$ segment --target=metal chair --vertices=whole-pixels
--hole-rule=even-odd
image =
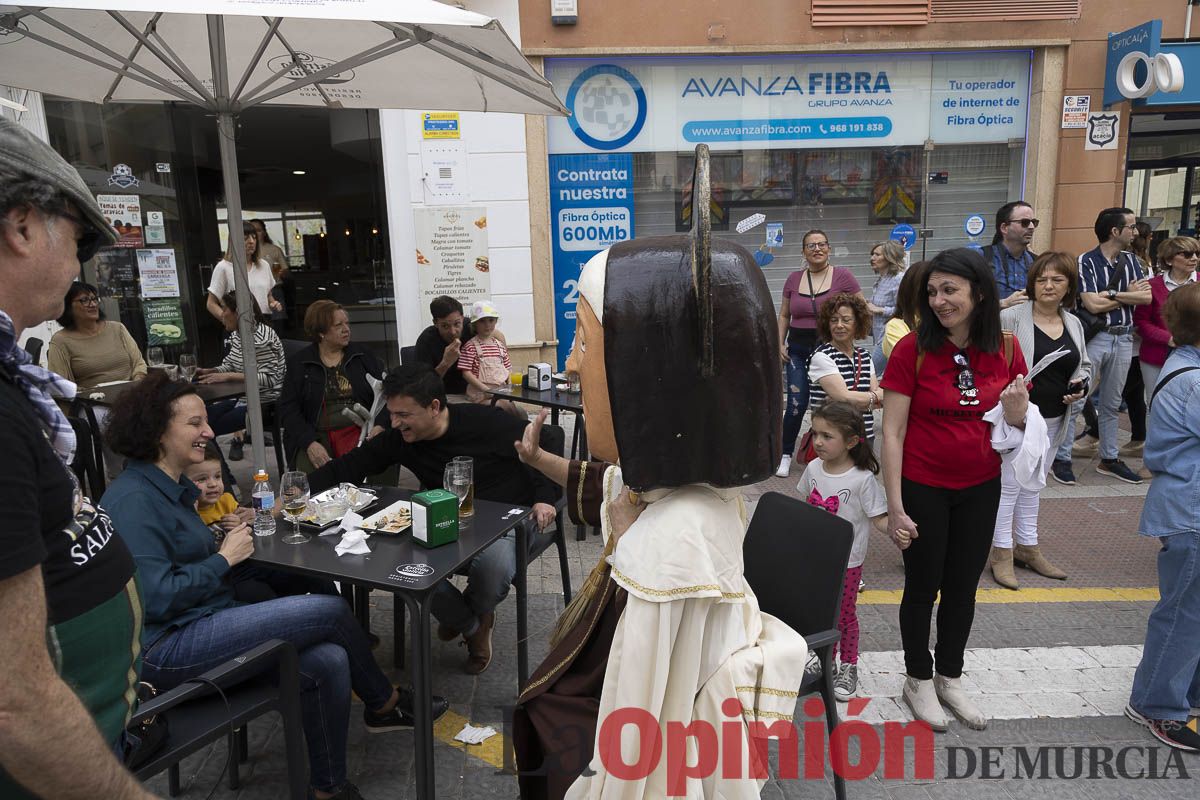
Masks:
[[[819,692],[824,702],[828,734],[832,733],[838,722],[833,686],[832,647],[841,639],[837,627],[846,570],[854,538],[852,525],[833,514],[777,492],[768,492],[760,498],[746,535],[743,547],[745,577],[756,595],[761,610],[776,617],[804,636],[809,649],[817,654],[821,665],[820,675],[806,674],[799,688],[800,697]],[[836,800],[845,800],[846,794],[844,778],[834,771],[834,784]]]
[[[408,365],[416,363],[416,346],[405,346],[400,348],[400,353],[401,365]]]
[[[304,800],[308,795],[308,768],[302,727],[297,651],[290,642],[271,640],[139,706],[128,724],[132,727],[159,714],[167,721],[167,736],[161,748],[133,772],[141,781],[168,769],[168,794],[174,798],[180,791],[178,765],[181,760],[223,737],[228,739],[229,786],[235,791],[239,786],[238,765],[248,757],[244,725],[273,710],[281,715],[287,773],[287,799]]]
[[[94,437],[92,429],[87,421],[77,416],[69,416],[68,420],[74,431],[76,439],[76,449],[71,468],[84,494],[98,502],[106,487],[102,454]]]
[[[31,337],[25,343],[24,348],[31,357],[34,364],[39,364],[41,355],[44,345],[44,341],[39,338]]]

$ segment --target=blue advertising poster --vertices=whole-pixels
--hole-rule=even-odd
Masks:
[[[550,205],[552,232],[553,273],[555,282],[555,309],[558,369],[563,369],[574,338],[579,275],[584,264],[596,253],[620,242],[634,237],[632,154],[605,154],[550,155]]]
[[[916,240],[916,231],[912,225],[905,223],[895,225],[889,235],[890,239],[901,242],[906,250],[911,250]]]

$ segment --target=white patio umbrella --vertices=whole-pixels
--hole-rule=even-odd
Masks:
[[[217,118],[231,243],[241,241],[242,214],[235,147],[235,117],[244,109],[261,104],[350,108],[401,108],[553,114],[567,113],[547,81],[531,67],[496,20],[429,0],[79,0],[26,6],[0,5],[0,83],[92,102],[185,101],[210,110]],[[266,466],[254,347],[244,348],[249,423],[256,467]],[[240,316],[239,333],[243,342],[252,342],[252,309],[241,247],[231,247]]]

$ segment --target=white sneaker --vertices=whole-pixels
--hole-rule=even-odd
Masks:
[[[906,676],[905,683],[902,692],[902,698],[909,707],[915,719],[926,722],[935,731],[943,732],[947,730],[949,722],[939,703],[933,680],[921,680]]]
[[[781,459],[780,463],[775,473],[777,477],[785,478],[789,476],[792,461],[792,457],[788,455],[784,455]]]
[[[984,715],[970,699],[962,687],[960,678],[949,678],[936,674],[933,682],[937,697],[943,704],[949,708],[956,718],[968,727],[977,730],[987,729],[988,720]]]
[[[837,701],[847,702],[857,694],[858,684],[858,675],[857,664],[842,664],[835,679],[833,693]]]

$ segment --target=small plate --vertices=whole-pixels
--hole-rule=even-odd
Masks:
[[[323,531],[341,522],[341,517],[337,516],[324,523],[316,523],[315,517],[301,518],[300,524],[312,530]],[[366,490],[359,490],[361,499],[354,504],[353,511],[360,512],[375,505],[378,501],[377,495]],[[333,487],[311,498],[310,503],[314,501],[320,502],[328,497],[331,492],[335,491],[339,487]]]
[[[399,501],[363,520],[362,528],[377,534],[388,535],[398,535],[410,529],[412,520],[411,505],[410,501]],[[390,519],[390,524],[384,521]]]

